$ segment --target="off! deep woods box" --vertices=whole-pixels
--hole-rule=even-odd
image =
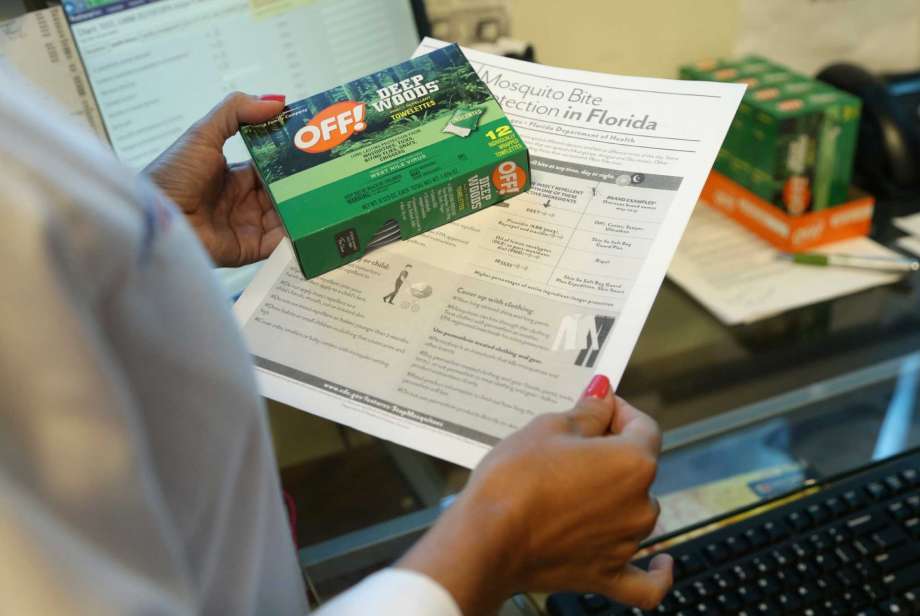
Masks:
[[[240,131],[290,238],[304,276],[313,277],[361,257],[369,249],[398,237],[405,239],[494,204],[530,188],[530,174],[527,148],[457,45],[451,45],[286,106],[280,115],[265,123],[243,126]]]

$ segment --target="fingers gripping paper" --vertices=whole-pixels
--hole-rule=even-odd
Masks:
[[[472,468],[492,445],[540,413],[567,409],[594,373],[605,373],[617,384],[744,90],[738,85],[623,77],[552,68],[466,50],[468,58],[531,151],[532,189],[527,193],[417,237],[381,247],[360,260],[308,282],[302,278],[287,242],[279,246],[237,305],[237,313],[255,358],[264,395],[369,433]],[[479,120],[458,109],[447,127],[460,136]],[[428,52],[445,44],[426,38],[417,53]]]

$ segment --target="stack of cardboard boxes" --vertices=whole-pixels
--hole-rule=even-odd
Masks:
[[[775,229],[764,236],[784,249],[796,250],[868,232],[872,200],[857,199],[864,219],[850,211],[845,219],[855,223],[842,230],[836,207],[853,206],[850,184],[860,113],[860,99],[759,56],[750,55],[737,59],[705,60],[680,68],[683,79],[745,83],[748,89],[714,166],[715,172],[703,196],[707,202],[718,201],[727,206],[735,202],[730,213],[753,229],[754,218]],[[765,221],[764,215],[770,215],[773,222]]]

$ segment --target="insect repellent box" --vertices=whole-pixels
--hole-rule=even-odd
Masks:
[[[291,240],[304,276],[313,277],[360,258],[366,251],[395,238],[406,239],[526,191],[530,185],[528,150],[493,97],[456,44],[402,63],[286,106],[281,114],[268,122],[241,127],[241,134]]]
[[[681,77],[687,79],[744,83],[748,87],[701,195],[701,201],[719,210],[780,249],[792,252],[806,250],[831,242],[868,234],[875,205],[871,196],[852,191],[850,185],[860,112],[860,101],[853,96],[759,56],[750,55],[741,58],[706,60],[681,67]]]
[[[715,165],[717,171],[737,182],[759,197],[783,209],[792,216],[818,211],[844,203],[848,199],[860,114],[860,100],[828,85],[757,56],[751,55],[736,59],[707,60],[681,67],[681,78],[746,83],[748,87]]]

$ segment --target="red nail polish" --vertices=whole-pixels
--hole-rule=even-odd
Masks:
[[[271,101],[285,103],[286,99],[286,96],[281,94],[262,94],[259,98],[264,101]]]
[[[607,376],[598,374],[594,376],[583,393],[583,397],[590,397],[600,399],[605,399],[610,389],[610,382]]]

